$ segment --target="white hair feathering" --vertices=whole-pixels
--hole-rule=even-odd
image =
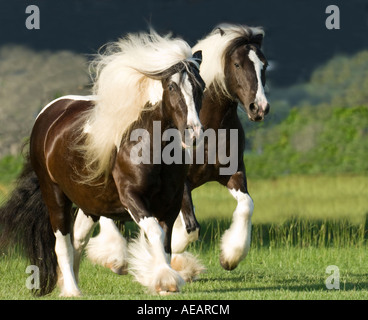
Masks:
[[[93,93],[96,97],[95,106],[82,117],[83,123],[80,138],[85,138],[84,143],[80,143],[81,139],[76,141],[76,149],[82,153],[85,159],[88,176],[84,177],[82,182],[91,183],[104,174],[108,168],[112,151],[115,147],[119,148],[122,138],[132,123],[138,119],[146,103],[150,101],[154,104],[162,99],[163,90],[161,83],[155,76],[181,61],[191,60],[192,54],[190,46],[182,39],[174,38],[169,35],[161,36],[151,29],[150,33],[129,34],[116,42],[110,43],[105,46],[103,52],[98,54],[91,64],[90,70],[94,71],[95,75],[93,83]]]

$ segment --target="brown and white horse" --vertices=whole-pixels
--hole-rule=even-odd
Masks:
[[[174,238],[174,242],[179,248],[173,251],[182,250],[188,242],[187,238],[190,233],[198,229],[193,210],[193,206],[189,206],[190,196],[190,191],[209,181],[216,181],[227,187],[231,194],[237,201],[237,206],[233,214],[233,220],[231,226],[222,236],[221,243],[220,263],[224,269],[232,270],[243,260],[249,251],[251,239],[251,222],[254,206],[248,191],[245,166],[243,157],[245,146],[244,132],[237,113],[238,105],[248,114],[248,118],[252,121],[262,121],[269,111],[270,106],[264,92],[264,88],[266,80],[265,73],[268,63],[261,49],[264,33],[262,29],[235,25],[222,24],[194,46],[193,51],[202,50],[203,60],[200,70],[201,75],[206,83],[207,89],[203,98],[202,107],[200,117],[204,129],[211,128],[218,132],[220,128],[228,132],[235,129],[237,133],[237,169],[234,173],[222,175],[221,170],[224,166],[217,160],[215,164],[210,164],[207,160],[204,165],[196,164],[195,157],[189,170],[180,218],[174,229],[174,234],[181,234],[175,230],[180,230],[180,222],[184,221],[185,228],[184,238],[178,239]],[[230,140],[226,139],[227,153],[231,152]]]
[[[186,41],[169,37],[161,37],[153,31],[149,34],[130,34],[117,42],[109,45],[95,61],[96,73],[93,96],[87,97],[66,96],[53,101],[43,109],[36,119],[30,138],[29,158],[18,184],[7,204],[0,209],[1,245],[8,244],[12,240],[21,240],[31,260],[40,270],[40,294],[48,294],[56,285],[58,269],[62,296],[77,296],[81,293],[77,285],[80,254],[100,216],[134,221],[140,226],[142,234],[132,247],[131,260],[132,271],[139,282],[156,292],[166,292],[179,291],[184,279],[170,266],[172,228],[180,210],[188,167],[185,163],[171,163],[154,160],[153,139],[154,126],[158,127],[161,135],[168,130],[174,130],[180,139],[163,140],[159,147],[161,151],[170,144],[176,143],[175,148],[183,158],[186,151],[183,145],[184,130],[189,127],[195,134],[201,126],[198,116],[204,85],[199,73],[200,58],[193,54]],[[149,163],[137,163],[136,159],[132,159],[132,149],[143,141],[145,150],[150,152]],[[76,231],[73,237],[72,203],[84,211],[83,218],[76,221]],[[136,130],[144,130],[148,138],[135,135]]]
[[[229,131],[235,129],[237,133],[237,170],[233,174],[221,175],[219,170],[225,166],[219,162],[217,154],[215,163],[209,163],[208,158],[202,163],[197,163],[194,152],[194,161],[190,167],[186,183],[181,212],[174,226],[172,242],[172,249],[174,253],[183,252],[189,243],[197,239],[199,234],[199,225],[195,217],[191,196],[192,190],[209,181],[217,181],[228,188],[231,194],[237,201],[237,206],[233,214],[233,220],[231,226],[222,236],[220,262],[224,269],[232,270],[245,258],[249,250],[251,241],[251,222],[254,206],[248,191],[245,167],[243,157],[245,146],[244,132],[237,113],[238,106],[246,112],[251,121],[262,121],[269,111],[270,107],[264,91],[266,79],[265,72],[268,65],[267,60],[261,50],[264,35],[264,31],[260,28],[254,28],[240,25],[222,24],[215,28],[211,33],[201,40],[192,48],[193,52],[202,50],[203,60],[200,69],[200,73],[206,85],[200,117],[204,130],[213,129],[217,134],[219,129],[225,129],[230,138]],[[104,219],[101,223],[101,227],[99,235],[91,239],[87,249],[88,256],[92,261],[110,268],[114,271],[119,273],[126,266],[125,243],[114,223],[108,219]],[[227,154],[230,149],[229,138],[226,143]],[[208,140],[205,140],[205,150],[208,150]]]

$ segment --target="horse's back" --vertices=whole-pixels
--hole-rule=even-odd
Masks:
[[[57,138],[65,130],[61,130],[62,127],[67,127],[77,123],[78,115],[92,107],[94,101],[91,99],[87,100],[84,96],[67,96],[56,99],[44,107],[37,117],[30,137],[30,157],[32,165],[36,173],[48,168],[46,162],[51,149]]]
[[[38,115],[35,122],[34,126],[33,131],[37,128],[44,126],[47,126],[48,128],[63,114],[67,111],[78,112],[82,112],[93,106],[95,100],[93,96],[64,96],[54,100],[45,106]]]

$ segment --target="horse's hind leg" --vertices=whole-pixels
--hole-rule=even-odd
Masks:
[[[221,246],[220,263],[224,269],[229,270],[236,268],[240,261],[244,259],[249,251],[251,239],[251,225],[252,227],[251,219],[254,207],[253,202],[247,191],[245,176],[244,172],[237,172],[228,181],[227,186],[232,196],[237,200],[238,204],[233,214],[233,218],[231,226],[223,235],[221,241]]]
[[[180,253],[184,252],[187,246],[192,242],[196,241],[199,237],[199,232],[200,228],[199,224],[196,219],[190,189],[187,183],[185,183],[182,203],[181,210],[174,224],[171,243],[173,253]]]
[[[74,224],[73,233],[74,255],[74,272],[77,283],[78,281],[79,269],[81,256],[83,250],[86,246],[97,223],[98,218],[95,218],[91,216],[85,215],[83,211],[79,208]]]
[[[71,239],[72,223],[72,218],[71,211],[72,203],[59,188],[58,186],[52,183],[49,183],[47,188],[43,186],[42,191],[44,196],[45,202],[49,212],[51,224],[56,238],[55,247],[55,251],[60,271],[59,280],[59,284],[61,287],[61,296],[69,297],[74,296],[80,296],[81,294],[76,282],[73,269],[74,251]]]

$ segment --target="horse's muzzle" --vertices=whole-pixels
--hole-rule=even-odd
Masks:
[[[252,121],[263,121],[266,115],[269,113],[270,107],[270,106],[268,102],[263,104],[251,103],[249,106],[248,118]]]

